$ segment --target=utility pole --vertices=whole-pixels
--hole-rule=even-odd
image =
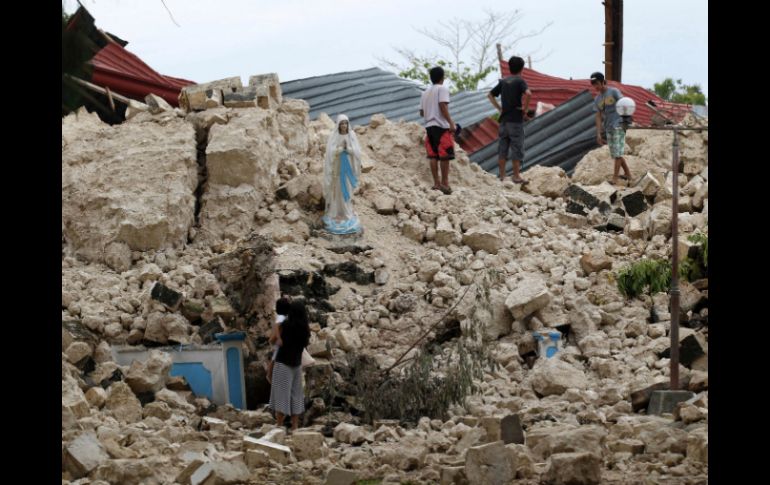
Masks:
[[[622,56],[623,26],[623,0],[604,0],[603,3],[605,11],[605,40],[604,44],[605,50],[605,79],[621,82]]]

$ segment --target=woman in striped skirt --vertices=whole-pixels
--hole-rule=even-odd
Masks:
[[[270,402],[271,409],[275,412],[278,426],[283,426],[285,416],[291,416],[292,432],[298,428],[299,417],[304,411],[304,391],[302,383],[302,372],[301,361],[303,351],[309,342],[310,336],[307,311],[303,303],[295,300],[291,302],[286,320],[280,327],[282,344],[278,351],[273,369]]]

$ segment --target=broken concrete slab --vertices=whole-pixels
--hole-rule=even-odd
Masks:
[[[213,314],[221,318],[226,322],[232,319],[236,316],[236,311],[231,304],[227,297],[216,297],[209,300],[209,305]]]
[[[667,380],[662,382],[659,382],[641,389],[631,392],[630,397],[633,411],[636,412],[647,407],[653,392],[668,389],[669,384]]]
[[[506,445],[511,443],[520,444],[525,444],[525,436],[519,416],[517,414],[514,414],[503,417],[500,423],[501,439]]]
[[[465,466],[442,466],[440,470],[440,485],[464,485],[468,483],[465,473]]]
[[[657,193],[660,188],[661,184],[657,177],[653,176],[650,172],[646,172],[642,178],[638,181],[636,185],[641,191],[644,196],[649,197],[654,197]]]
[[[64,466],[74,478],[79,478],[87,475],[93,470],[103,463],[109,460],[109,456],[93,432],[89,431],[80,435],[64,448]]]
[[[334,429],[334,437],[337,441],[354,445],[362,444],[366,439],[366,433],[362,427],[347,423],[339,423]]]
[[[107,392],[103,388],[99,387],[92,387],[85,393],[85,397],[89,404],[94,408],[99,409],[105,404],[107,397]]]
[[[206,485],[234,485],[246,483],[250,480],[250,474],[249,470],[244,462],[240,460],[235,460],[231,461],[221,461],[211,462],[212,472],[208,479],[203,483]]]
[[[318,432],[306,431],[297,431],[292,434],[291,439],[292,447],[298,460],[304,460],[308,459],[314,461],[323,458],[329,452],[322,434]]]
[[[503,247],[503,239],[496,228],[480,224],[471,228],[462,235],[462,243],[469,247],[474,251],[483,250],[491,254],[497,254],[499,250]]]
[[[505,305],[509,310],[516,320],[520,320],[547,306],[551,299],[550,293],[545,285],[540,279],[529,278],[523,280],[517,284],[517,288],[509,294],[505,301]]]
[[[611,259],[605,255],[599,254],[587,253],[580,257],[580,265],[586,275],[604,270],[612,269],[612,259]]]
[[[158,282],[156,282],[152,288],[151,293],[151,298],[161,303],[171,311],[177,311],[182,300],[182,294]]]
[[[214,89],[206,92],[207,96],[205,103],[205,109],[213,109],[218,107],[223,106],[223,98],[224,96],[222,90],[218,89]]]
[[[142,362],[136,360],[133,361],[125,378],[125,382],[130,386],[132,391],[137,394],[149,392],[156,392],[162,389],[165,385],[173,362],[170,355],[162,351],[152,350],[146,361]]]
[[[250,436],[243,437],[243,447],[244,451],[253,449],[265,452],[269,456],[271,460],[284,465],[290,463],[292,458],[292,453],[289,447],[261,439],[254,438]]]
[[[461,236],[453,227],[447,216],[443,215],[437,218],[436,227],[436,231],[434,239],[437,245],[446,247],[453,244],[457,244],[461,241]]]
[[[634,217],[648,210],[648,206],[644,194],[640,190],[635,190],[624,194],[621,199],[624,208],[626,212],[630,217]]]
[[[626,218],[624,215],[613,213],[608,216],[606,227],[607,231],[622,232],[626,225]]]
[[[598,456],[602,456],[604,452],[607,432],[603,427],[594,425],[587,425],[576,427],[569,425],[558,425],[550,427],[529,429],[527,439],[529,448],[537,459],[545,459],[555,453],[574,452],[589,452]]]
[[[247,88],[236,92],[224,92],[223,99],[224,105],[229,108],[246,108],[257,107],[257,88]]]
[[[606,190],[601,190],[598,194],[607,200],[603,200],[589,192],[589,188],[576,184],[571,184],[564,192],[564,196],[568,201],[567,212],[584,215],[590,210],[597,207],[601,213],[606,213],[611,210],[610,193]]]
[[[704,337],[699,332],[695,332],[690,329],[682,328],[680,330],[679,355],[680,364],[690,368],[695,368],[694,364],[700,359],[707,358],[707,344]],[[670,358],[670,347],[659,354],[660,358]]]
[[[105,407],[119,422],[126,423],[133,423],[142,420],[142,407],[140,402],[134,394],[129,386],[124,382],[116,382],[110,386],[107,398],[105,403]]]
[[[643,453],[645,448],[645,444],[643,441],[636,439],[628,439],[628,438],[612,442],[609,446],[610,450],[614,452],[625,453],[630,453],[634,455]]]
[[[281,85],[280,84],[278,73],[267,73],[263,74],[250,76],[249,81],[249,86],[266,88],[266,94],[269,98],[269,102],[271,106],[275,106],[279,105],[283,102]]]
[[[185,87],[181,90],[179,97],[179,103],[181,107],[187,111],[195,111],[207,109],[207,101],[209,98],[207,92],[216,90],[224,92],[231,92],[238,91],[243,89],[242,81],[240,76],[233,77]]]
[[[516,477],[516,471],[512,466],[509,453],[502,440],[495,442],[473,447],[466,452],[465,474],[471,485],[507,485]]]
[[[358,478],[359,474],[357,471],[334,467],[328,473],[324,485],[354,485]]]
[[[374,198],[373,205],[377,213],[383,215],[394,215],[397,211],[395,205],[396,200],[392,197],[388,195],[384,194],[377,194]]]
[[[92,349],[90,345],[85,342],[80,341],[76,341],[68,346],[65,352],[66,357],[69,362],[76,366],[85,359],[92,355]]]
[[[130,100],[126,110],[125,117],[127,121],[131,119],[141,112],[150,112],[150,107],[144,103],[134,100]]]
[[[659,390],[653,392],[647,409],[647,415],[659,415],[669,413],[673,413],[677,405],[690,399],[696,395],[692,391],[673,390]]]
[[[602,458],[593,454],[585,452],[578,453],[556,453],[549,458],[544,477],[545,482],[554,485],[586,485],[601,484]]]
[[[213,475],[214,471],[212,464],[209,462],[207,462],[198,467],[191,475],[189,481],[189,485],[202,485],[206,484]]]
[[[531,384],[534,391],[541,396],[560,395],[570,388],[581,389],[586,389],[589,384],[584,372],[580,369],[571,365],[564,361],[557,358],[539,359],[530,374],[531,378]]]
[[[256,449],[248,449],[245,456],[247,466],[251,468],[255,468],[268,467],[270,464],[270,455],[264,451]]]
[[[174,109],[166,100],[154,94],[150,93],[145,98],[145,102],[149,108],[150,113],[155,114],[160,113],[164,111],[173,111]]]

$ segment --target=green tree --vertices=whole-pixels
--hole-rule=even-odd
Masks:
[[[680,78],[675,81],[671,78],[665,78],[662,82],[654,84],[653,91],[664,100],[678,103],[682,103],[696,105],[705,105],[707,101],[707,97],[702,92],[700,84],[685,85]]]

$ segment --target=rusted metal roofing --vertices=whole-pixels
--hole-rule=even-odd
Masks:
[[[80,29],[87,37],[93,41],[98,50],[88,63],[93,67],[91,82],[102,87],[107,87],[112,91],[130,98],[143,101],[147,94],[153,93],[163,98],[173,106],[178,106],[178,94],[184,86],[195,84],[193,81],[162,75],[151,68],[137,56],[125,49],[127,42],[112,34],[105,33],[96,27],[93,16],[81,5],[68,21],[67,30]]]
[[[153,93],[163,98],[173,106],[178,106],[178,95],[183,87],[196,83],[192,81],[161,75],[151,68],[137,56],[116,43],[109,43],[90,60],[93,67],[93,72],[91,82],[102,87],[108,87],[113,91],[133,99],[143,100],[147,94]]]

